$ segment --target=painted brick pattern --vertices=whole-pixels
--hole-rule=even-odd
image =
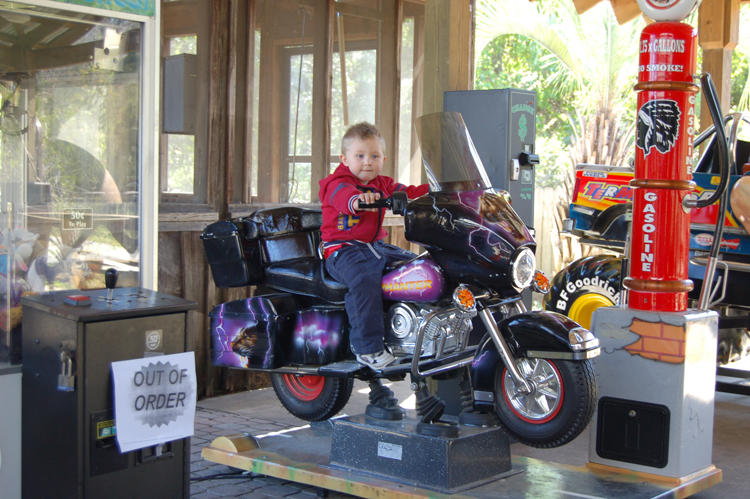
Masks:
[[[628,329],[641,337],[637,341],[624,348],[633,355],[639,355],[645,358],[658,361],[678,364],[684,362],[685,358],[686,328],[679,326],[674,326],[658,322],[653,323],[635,319]]]

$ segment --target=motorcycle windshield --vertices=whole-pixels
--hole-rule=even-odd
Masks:
[[[416,120],[415,126],[424,166],[428,177],[431,192],[451,192],[485,190],[491,188],[491,184],[460,113],[456,112],[441,112],[422,116]]]

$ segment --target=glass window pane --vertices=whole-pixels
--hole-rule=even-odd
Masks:
[[[292,52],[293,54],[290,58],[290,91],[289,114],[289,154],[306,155],[311,155],[312,113],[313,71],[314,58],[312,54],[301,54]],[[300,58],[303,62],[300,69]]]
[[[184,37],[174,37],[169,40],[169,55],[190,54],[197,54],[197,36],[186,36]]]
[[[194,190],[195,164],[195,135],[169,134],[163,134],[162,139],[165,144],[166,166],[167,170],[166,177],[166,185],[161,186],[163,192],[175,194],[193,194]],[[169,38],[169,56],[184,54],[197,54],[197,36],[185,36]]]
[[[332,72],[332,94],[331,155],[339,155],[341,151],[341,140],[347,128],[351,125],[365,121],[376,125],[377,113],[376,107],[377,97],[377,51],[380,34],[380,21],[366,17],[338,14],[335,21]],[[355,9],[359,8],[380,10],[378,2],[366,1],[351,1],[341,2],[353,4]],[[394,143],[386,146],[395,147]]]
[[[55,47],[61,56],[47,59],[20,56],[16,67],[8,66],[0,77],[0,203],[3,213],[0,222],[5,253],[0,253],[0,271],[13,277],[4,280],[0,293],[8,300],[15,300],[22,290],[83,289],[104,288],[104,270],[113,266],[120,271],[119,286],[137,286],[139,262],[138,243],[138,160],[139,154],[141,55],[140,42],[143,38],[140,23],[83,15],[68,19],[62,10],[36,17],[27,7],[23,11],[30,16],[26,30],[10,30],[5,39],[18,54]],[[50,37],[49,33],[64,30],[64,37]]]
[[[192,194],[194,190],[194,151],[195,137],[192,135],[185,135],[169,134],[165,135],[168,148],[168,175],[167,186],[163,191],[173,193],[188,193]]]
[[[340,53],[336,47],[332,72],[332,114],[331,137],[331,155],[338,155],[341,151],[341,140],[348,126],[364,121],[375,124],[376,112],[376,99],[377,53],[375,49],[349,50],[349,44],[356,47],[356,43],[346,44],[345,66],[346,82],[342,81],[341,74]],[[346,100],[348,116],[344,116],[344,100]],[[345,98],[341,88],[346,85],[346,94]]]
[[[290,191],[289,202],[294,203],[311,203],[311,163],[307,162],[308,163],[298,163],[289,171],[293,172],[293,177],[290,173]],[[314,200],[317,201],[317,192]]]
[[[258,131],[259,109],[259,88],[260,72],[261,30],[255,30],[254,63],[253,97],[252,134],[252,156],[251,179],[251,196],[258,196]]]
[[[414,18],[404,19],[402,31],[401,51],[401,76],[400,101],[398,158],[399,162],[397,172],[398,181],[407,185],[411,184],[409,172],[411,152],[412,124],[412,102],[414,67]]]

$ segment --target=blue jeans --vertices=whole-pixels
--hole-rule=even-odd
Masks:
[[[358,241],[343,247],[329,256],[325,263],[326,269],[332,277],[349,288],[345,298],[345,306],[351,327],[350,342],[353,352],[360,355],[377,353],[384,350],[384,317],[382,288],[381,284],[384,270],[387,264],[403,260],[408,260],[415,257],[413,253],[377,240],[369,246]],[[381,256],[378,259],[374,252]]]

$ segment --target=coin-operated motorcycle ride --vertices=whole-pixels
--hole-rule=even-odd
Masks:
[[[497,424],[495,417],[515,439],[530,446],[545,448],[565,445],[581,433],[591,419],[597,398],[595,377],[590,359],[599,354],[599,342],[590,332],[563,315],[544,311],[526,312],[519,293],[530,286],[542,292],[549,286],[546,277],[535,269],[535,239],[511,207],[508,193],[493,190],[459,113],[438,113],[419,118],[416,127],[431,192],[411,202],[397,194],[372,205],[404,216],[405,239],[423,246],[426,252],[385,272],[383,280],[385,343],[398,360],[379,372],[358,364],[348,346],[349,323],[343,303],[347,289],[327,275],[319,251],[321,212],[291,207],[260,210],[240,220],[220,222],[207,226],[202,236],[215,281],[221,287],[261,284],[271,292],[217,306],[211,313],[212,364],[270,373],[278,399],[290,413],[306,421],[330,419],[344,407],[350,397],[354,377],[370,383],[371,392],[366,414],[386,419],[403,419],[403,412],[392,392],[381,384],[380,379],[401,380],[410,374],[421,432],[448,437],[458,434],[458,427],[441,419],[445,403],[427,391],[426,378],[448,379],[461,376],[463,412],[458,421],[477,425]]]

